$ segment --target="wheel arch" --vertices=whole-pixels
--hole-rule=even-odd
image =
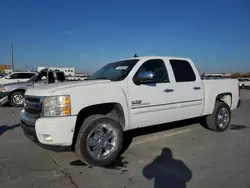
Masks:
[[[116,102],[109,102],[111,103],[107,103],[97,104],[93,105],[82,108],[77,115],[77,118],[74,131],[72,143],[71,148],[71,150],[74,150],[74,147],[76,143],[77,137],[83,121],[88,117],[95,114],[101,114],[111,118],[119,122],[123,130],[125,129],[126,120],[125,116],[124,109],[120,103]]]
[[[11,98],[11,97],[13,94],[13,93],[17,92],[21,92],[25,93],[27,91],[24,89],[17,89],[13,90],[9,93],[8,98],[9,102]]]
[[[225,102],[229,107],[230,109],[232,105],[232,93],[227,92],[229,93],[222,93],[218,95],[217,96],[215,102],[215,104],[217,100],[218,101]]]

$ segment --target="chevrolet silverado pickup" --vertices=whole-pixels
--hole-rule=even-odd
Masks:
[[[28,89],[25,94],[25,108],[20,112],[21,123],[24,133],[27,137],[41,144],[55,146],[70,146],[79,158],[79,159],[88,164],[99,166],[104,166],[113,162],[121,154],[121,150],[123,143],[123,133],[128,130],[183,120],[198,117],[205,121],[208,128],[214,131],[221,132],[226,130],[229,126],[231,118],[231,110],[237,109],[239,102],[239,93],[238,80],[234,79],[212,80],[201,80],[198,72],[191,59],[187,58],[165,57],[151,56],[149,57],[138,57],[120,60],[106,65],[91,76],[85,82],[70,82],[42,85],[38,87]]]

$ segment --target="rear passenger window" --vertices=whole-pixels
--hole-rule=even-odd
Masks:
[[[29,73],[20,73],[19,76],[20,79],[29,79],[35,74]]]
[[[136,78],[140,72],[151,71],[155,73],[155,77],[154,82],[157,83],[164,83],[169,82],[169,79],[165,64],[163,60],[159,59],[154,59],[144,62],[143,64],[139,69],[135,75]]]
[[[191,82],[196,80],[196,77],[194,72],[189,62],[184,60],[170,60],[170,63],[173,70],[176,82]]]
[[[65,81],[66,80],[65,77],[64,73],[60,72],[56,73],[58,81]]]

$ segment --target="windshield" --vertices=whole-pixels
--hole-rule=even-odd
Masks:
[[[108,80],[115,81],[119,81],[125,79],[129,73],[135,65],[139,60],[140,59],[133,59],[129,60],[125,60],[111,63],[106,65],[95,73],[90,76],[88,80],[106,79]]]

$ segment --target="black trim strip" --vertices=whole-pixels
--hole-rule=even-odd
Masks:
[[[146,108],[153,107],[162,106],[176,104],[181,103],[194,102],[198,101],[202,101],[202,99],[199,99],[195,100],[183,101],[171,103],[162,104],[154,105],[143,106],[133,107],[131,109]]]

